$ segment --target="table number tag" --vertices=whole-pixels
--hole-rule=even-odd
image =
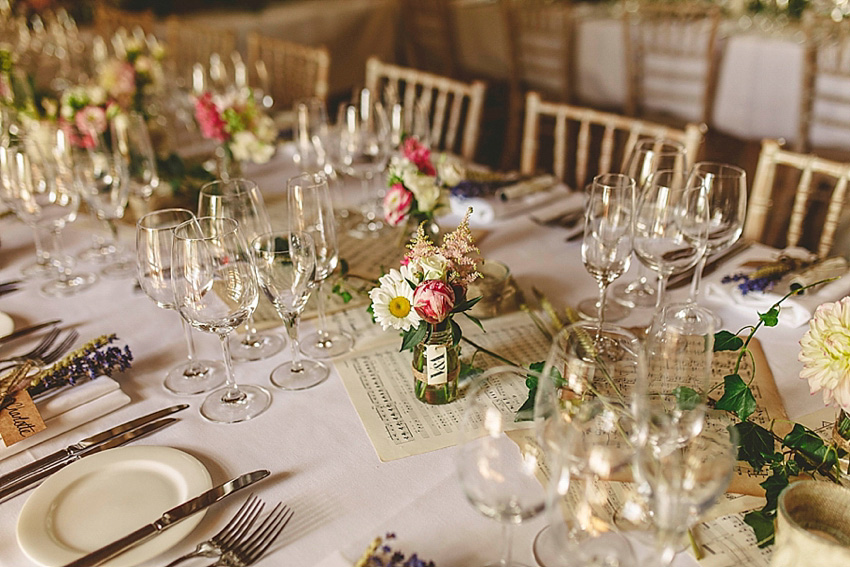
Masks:
[[[427,374],[427,384],[432,385],[445,384],[448,380],[448,362],[446,348],[444,345],[426,345]]]
[[[27,390],[25,389],[18,393],[10,404],[0,412],[0,435],[4,445],[8,447],[47,428]]]

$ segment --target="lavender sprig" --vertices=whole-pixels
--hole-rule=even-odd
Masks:
[[[384,542],[397,538],[394,533],[387,533],[383,539],[380,537],[375,538],[359,560],[355,563],[354,567],[435,567],[434,561],[427,561],[420,559],[416,553],[407,558],[404,553],[393,549],[390,545]]]

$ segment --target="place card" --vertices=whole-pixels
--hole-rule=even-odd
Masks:
[[[5,446],[7,447],[24,440],[46,429],[46,426],[27,390],[22,390],[4,410],[0,411],[0,435]]]

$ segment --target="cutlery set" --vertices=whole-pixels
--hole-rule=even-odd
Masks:
[[[23,282],[20,280],[11,280],[4,282],[0,283],[0,297],[19,290],[19,284]]]

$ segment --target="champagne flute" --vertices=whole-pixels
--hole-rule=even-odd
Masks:
[[[582,301],[577,308],[586,315],[594,314],[601,328],[605,320],[607,292],[609,285],[629,268],[632,252],[632,225],[635,200],[635,183],[632,178],[623,174],[609,174],[597,175],[593,180],[586,206],[584,236],[582,246],[582,259],[587,270],[597,281],[599,288],[599,296],[597,300],[590,299]],[[628,313],[627,308],[612,303],[608,315],[612,321],[623,317]]]
[[[301,350],[306,355],[315,358],[328,358],[338,356],[352,350],[354,340],[348,333],[327,331],[327,320],[325,310],[325,281],[336,269],[338,262],[338,249],[335,231],[335,219],[326,176],[321,172],[303,174],[289,179],[287,184],[289,208],[289,226],[294,230],[304,231],[310,234],[314,243],[316,260],[315,281],[317,285],[317,301],[319,324],[316,333],[310,335],[301,342]]]
[[[159,186],[160,182],[157,170],[155,154],[145,119],[140,113],[133,112],[118,114],[111,123],[111,133],[117,145],[118,150],[128,163],[130,194],[142,200],[143,210],[147,214],[150,198]]]
[[[145,215],[137,221],[136,244],[139,285],[146,295],[160,308],[176,310],[171,269],[173,237],[174,228],[196,217],[190,210],[174,208],[158,210]],[[169,370],[164,381],[164,387],[173,393],[180,395],[192,395],[207,392],[221,385],[226,378],[224,365],[218,361],[201,360],[195,359],[195,348],[190,325],[181,317],[187,349],[187,361]]]
[[[328,154],[329,148],[330,129],[326,107],[323,100],[316,97],[298,100],[294,105],[295,117],[295,140],[296,152],[293,158],[301,171],[307,171],[324,170],[329,176],[332,170],[331,158]]]
[[[497,407],[490,399],[502,380],[523,380],[526,373],[514,367],[494,367],[472,381],[465,395],[466,404],[463,410],[459,431],[461,439],[456,462],[460,483],[469,502],[483,515],[502,523],[502,550],[500,562],[490,564],[491,567],[522,567],[512,560],[513,527],[543,511],[546,497],[544,489],[536,477],[541,456],[538,445],[531,439],[516,443],[505,435],[506,427],[514,422],[517,407]]]
[[[648,138],[639,141],[635,144],[626,162],[624,173],[635,180],[637,194],[641,192],[650,175],[657,170],[672,170],[687,173],[687,152],[685,146],[681,143],[673,140],[662,138]],[[643,264],[638,264],[638,277],[632,281],[612,286],[612,294],[617,301],[631,307],[650,307],[659,303],[655,297],[656,289],[652,286],[647,277],[646,268]]]
[[[261,192],[255,182],[245,179],[214,180],[200,189],[198,211],[199,216],[225,217],[232,218],[238,222],[245,239],[250,243],[258,235],[271,232],[271,225]],[[243,336],[233,335],[230,346],[234,360],[251,361],[266,359],[281,351],[285,343],[283,337],[277,333],[257,331],[253,314],[247,318],[247,331]]]
[[[302,361],[299,356],[298,339],[298,329],[299,317],[308,300],[315,281],[316,257],[313,241],[309,233],[300,231],[262,234],[253,241],[252,246],[256,260],[261,288],[284,320],[290,339],[292,359],[274,369],[271,375],[271,383],[280,388],[290,390],[302,390],[318,385],[328,377],[330,369],[322,363],[312,360]]]
[[[655,295],[657,311],[662,306],[667,283],[671,274],[692,267],[704,255],[707,241],[709,210],[704,180],[701,176],[695,175],[688,177],[683,171],[669,170],[656,170],[648,179],[638,199],[635,213],[633,247],[640,262],[658,274],[658,287]]]
[[[201,217],[184,222],[175,228],[171,265],[175,304],[182,317],[196,329],[217,334],[221,343],[226,373],[226,386],[210,393],[201,404],[201,415],[211,421],[221,423],[234,423],[252,419],[267,409],[271,401],[270,393],[261,386],[236,384],[234,375],[228,335],[245,322],[256,307],[259,298],[256,273],[251,251],[236,221],[229,218]]]

